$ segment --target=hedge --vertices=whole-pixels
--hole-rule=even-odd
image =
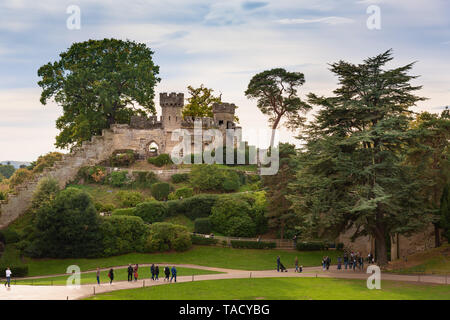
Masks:
[[[154,198],[161,201],[166,200],[167,200],[168,196],[170,193],[170,186],[168,183],[162,182],[157,182],[159,183],[154,183],[151,187],[151,193]]]
[[[9,244],[16,243],[20,241],[20,236],[15,230],[11,229],[5,229],[1,231],[0,232],[0,242],[2,238],[3,239],[5,244]]]
[[[115,196],[115,197],[120,203],[122,208],[134,207],[138,204],[145,201],[144,200],[145,198],[143,194],[137,191],[130,191],[120,190]]]
[[[159,156],[153,157],[147,159],[148,163],[152,164],[158,167],[161,167],[168,164],[172,164],[173,163],[170,157],[170,155],[166,154],[160,154]]]
[[[206,234],[210,234],[212,229],[212,227],[211,222],[209,218],[196,218],[194,222],[194,231],[195,233]]]
[[[171,179],[173,183],[179,183],[184,182],[189,180],[189,174],[187,173],[183,173],[179,174],[175,174],[171,176]]]
[[[6,246],[1,258],[0,259],[0,271],[1,277],[4,277],[5,273],[7,267],[9,267],[12,273],[12,277],[22,277],[28,275],[28,266],[21,261],[19,249],[18,251],[15,246]]]
[[[146,243],[145,252],[160,252],[172,250],[179,251],[185,251],[189,249],[192,245],[191,238],[187,229],[185,226],[177,225],[165,222],[160,222],[150,225],[150,232]]]
[[[108,180],[110,184],[111,185],[115,187],[121,187],[129,183],[130,182],[127,176],[129,172],[125,171],[114,171],[109,175]]]
[[[233,248],[237,248],[258,249],[272,249],[276,248],[276,242],[252,241],[231,240],[231,245]]]
[[[314,251],[325,250],[326,248],[326,246],[324,242],[320,241],[304,241],[300,242],[297,242],[296,249],[300,251]]]
[[[112,211],[111,215],[114,216],[134,216],[136,215],[136,211],[135,208],[119,208],[121,209],[116,209]]]
[[[167,214],[168,208],[166,203],[158,201],[152,200],[153,201],[144,202],[137,205],[135,209],[135,215],[142,218],[144,222],[151,223],[163,221]]]
[[[191,238],[192,244],[197,245],[215,245],[217,244],[219,240],[214,238],[207,238],[202,236],[192,235]]]

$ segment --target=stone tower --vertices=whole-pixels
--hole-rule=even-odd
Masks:
[[[170,132],[173,130],[181,127],[182,117],[182,109],[184,105],[184,93],[177,93],[173,92],[169,94],[165,93],[160,93],[160,104],[162,111],[162,116],[161,120],[164,130]]]
[[[236,108],[235,104],[225,103],[215,103],[212,108],[214,119],[215,124],[222,130],[229,129],[234,129],[235,127],[234,119],[235,109]]]

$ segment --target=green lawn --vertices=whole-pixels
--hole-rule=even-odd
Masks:
[[[214,300],[231,300],[235,299],[246,300],[264,299],[273,300],[348,300],[352,299],[369,300],[408,300],[413,299],[450,300],[450,286],[440,285],[422,285],[390,281],[382,281],[381,290],[371,290],[367,289],[365,280],[352,280],[317,278],[259,278],[257,279],[241,279],[213,280],[181,283],[136,289],[121,290],[98,295],[88,298],[92,300]]]
[[[94,270],[98,267],[103,268],[132,264],[166,263],[181,264],[192,264],[204,266],[246,270],[264,270],[275,269],[276,265],[276,257],[279,255],[283,264],[287,267],[294,267],[295,256],[298,256],[300,264],[305,267],[310,266],[319,266],[323,255],[330,255],[332,262],[336,262],[336,258],[340,252],[330,250],[330,251],[299,252],[294,250],[284,250],[270,249],[266,250],[248,249],[238,249],[218,247],[196,246],[188,251],[179,253],[159,253],[151,254],[135,253],[112,257],[95,259],[26,259],[29,269],[29,276],[43,275],[62,274],[66,272],[66,268],[70,265],[78,265],[82,271]]]
[[[22,280],[17,280],[17,282],[13,282],[14,284],[23,285],[65,285],[69,275],[66,276],[50,277],[36,279]],[[195,275],[212,274],[221,273],[219,272],[198,269],[178,267],[177,270],[177,276],[188,276]],[[90,284],[97,283],[96,276],[96,272],[91,272],[89,273],[81,274],[81,284]],[[125,269],[114,269],[114,281],[127,281],[128,276],[126,267]],[[151,276],[150,269],[149,265],[145,267],[140,267],[139,272],[139,279],[149,279]],[[101,271],[100,279],[101,283],[109,282],[108,271]],[[160,272],[159,276],[164,278],[163,271],[163,267],[160,266]]]

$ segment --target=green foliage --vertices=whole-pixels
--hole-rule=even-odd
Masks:
[[[28,275],[28,266],[22,262],[19,250],[17,250],[15,246],[7,245],[0,259],[0,274],[4,275],[7,267],[9,267],[12,273],[12,277],[23,277]]]
[[[9,180],[9,187],[12,189],[31,179],[33,175],[32,171],[29,170],[24,168],[23,168],[16,170]]]
[[[210,194],[200,194],[186,199],[170,201],[169,208],[170,208],[169,215],[171,216],[179,214],[183,214],[192,220],[203,217],[208,217],[211,213],[212,208],[219,197],[218,195]]]
[[[234,248],[255,249],[272,249],[276,248],[276,244],[275,242],[255,241],[247,241],[235,240],[231,240],[231,246]]]
[[[119,201],[122,208],[134,207],[138,204],[142,202],[144,202],[145,197],[144,196],[141,192],[136,191],[132,191],[120,190],[115,196],[115,198]]]
[[[106,168],[102,166],[89,166],[87,167],[81,167],[77,175],[78,180],[79,179],[83,179],[85,182],[90,183],[104,183],[107,176]]]
[[[444,229],[444,234],[443,234],[447,239],[448,243],[450,243],[450,184],[447,184],[444,189],[441,197],[440,208],[440,215],[441,219],[440,223],[442,228]]]
[[[14,166],[9,164],[4,165],[0,164],[0,175],[6,178],[7,179],[9,179],[13,174],[16,170]],[[0,180],[1,182],[1,178]]]
[[[182,173],[178,174],[175,174],[171,176],[171,181],[174,183],[179,183],[189,181],[189,177],[190,177],[188,173]]]
[[[136,209],[134,208],[120,208],[112,211],[111,215],[114,216],[124,216],[122,215],[129,216],[136,216]]]
[[[145,222],[149,223],[153,223],[163,221],[166,216],[167,216],[168,208],[167,204],[163,202],[152,200],[153,201],[144,202],[137,205],[135,209],[135,215],[142,218]]]
[[[39,173],[43,172],[45,168],[49,168],[53,166],[56,161],[58,161],[62,160],[63,154],[61,153],[55,152],[51,152],[45,155],[41,156],[40,155],[34,164],[33,169],[32,168],[33,173]]]
[[[255,233],[255,226],[249,215],[251,211],[251,207],[247,202],[237,198],[229,197],[220,197],[211,210],[212,213],[210,217],[214,230],[229,236],[253,236]]]
[[[192,235],[191,238],[192,244],[195,245],[215,245],[217,244],[219,240],[214,238],[207,238],[203,236]]]
[[[28,253],[35,257],[64,258],[81,258],[94,257],[99,255],[101,249],[98,244],[102,241],[99,229],[100,222],[90,196],[85,192],[75,188],[68,188],[65,190],[61,191],[51,203],[40,208],[37,212],[35,223],[36,229],[34,240],[30,248],[27,248]]]
[[[6,244],[12,244],[16,243],[20,241],[20,236],[18,233],[18,232],[11,228],[9,228],[0,231],[1,236],[0,237],[1,238],[5,241],[2,241]]]
[[[169,194],[169,195],[168,199],[171,200],[183,199],[191,197],[194,195],[194,192],[192,188],[186,187],[182,187]]]
[[[112,256],[135,252],[144,252],[148,234],[149,234],[149,228],[140,217],[121,215],[114,215],[110,217],[103,217],[100,227],[100,233],[102,234],[103,254],[105,256]]]
[[[32,207],[36,209],[48,204],[54,200],[56,196],[60,189],[59,186],[59,182],[55,179],[51,177],[47,177],[40,180],[36,189],[33,195],[32,203]]]
[[[125,149],[123,150],[117,150],[113,152],[109,159],[110,165],[110,166],[115,167],[127,167],[133,164],[136,160],[137,156],[133,150]]]
[[[256,225],[254,221],[247,215],[243,215],[241,216],[234,216],[229,219],[228,223],[228,228],[226,232],[226,235],[237,237],[251,237],[256,235]]]
[[[151,157],[147,159],[148,163],[152,164],[158,167],[161,167],[169,164],[173,164],[169,154],[161,154],[155,157]]]
[[[326,246],[324,242],[320,241],[299,241],[298,243],[297,241],[296,249],[300,251],[314,251],[325,250],[326,248]]]
[[[115,205],[111,203],[104,203],[96,202],[95,205],[95,207],[98,213],[109,213],[115,210]]]
[[[8,199],[7,198],[7,193],[3,191],[0,191],[0,201]]]
[[[133,174],[133,186],[139,187],[142,188],[146,188],[150,187],[153,183],[155,183],[159,181],[156,174],[154,172],[150,171],[133,171],[132,176]]]
[[[169,223],[163,222],[159,222],[151,225],[150,228],[150,234],[147,239],[146,252],[162,252],[171,250],[180,251],[186,251],[192,246],[191,237],[186,227]]]
[[[128,123],[133,114],[155,114],[154,97],[154,88],[160,80],[157,76],[159,69],[152,61],[152,52],[145,44],[114,39],[103,39],[73,43],[68,50],[60,54],[60,59],[54,62],[50,62],[40,67],[37,73],[41,80],[37,83],[42,89],[40,101],[44,105],[51,99],[55,100],[57,104],[63,106],[63,115],[57,119],[56,125],[60,132],[56,139],[56,146],[60,148],[66,148],[80,145],[82,141],[90,140],[93,135],[100,135],[103,129],[108,129],[112,123]],[[132,108],[136,104],[143,108],[138,109]]]
[[[183,117],[213,117],[212,108],[213,104],[222,102],[220,97],[216,97],[211,93],[215,90],[204,87],[202,83],[199,88],[195,88],[191,86],[187,87],[188,91],[191,96],[187,99],[188,103],[184,107],[182,111]]]
[[[212,230],[212,226],[211,222],[209,218],[196,218],[194,222],[194,231],[195,233],[206,234],[210,234]]]
[[[229,192],[238,190],[240,185],[240,178],[238,174],[233,170],[223,169],[215,165],[202,164],[200,165],[195,165],[192,167],[190,180],[192,185],[197,189],[201,191],[225,191]]]
[[[159,183],[154,183],[151,187],[151,193],[154,198],[161,201],[169,199],[168,198],[168,196],[170,192],[170,186],[168,183],[162,182],[157,182]]]
[[[128,184],[130,181],[128,177],[128,172],[126,171],[115,171],[111,172],[108,178],[108,181],[111,186],[118,187],[122,187]]]

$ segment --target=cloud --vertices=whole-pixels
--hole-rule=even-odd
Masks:
[[[326,17],[314,19],[304,19],[300,18],[296,19],[283,19],[277,20],[275,21],[281,24],[307,24],[318,23],[322,23],[330,25],[347,24],[356,22],[354,20],[349,18],[341,17],[329,16],[331,17]]]
[[[242,4],[242,8],[245,10],[252,10],[260,8],[268,5],[268,2],[252,1],[247,1],[243,3]]]

